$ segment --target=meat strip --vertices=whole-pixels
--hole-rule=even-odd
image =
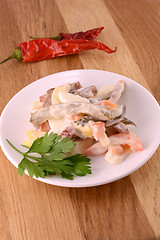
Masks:
[[[110,99],[109,97],[109,101],[111,101],[111,102],[116,104],[121,96],[124,90],[124,82],[125,81],[122,80],[118,81],[117,86],[116,84],[115,88],[112,93]]]
[[[82,87],[79,81],[75,82],[70,84],[71,87],[69,92],[71,93],[72,91],[82,88]]]
[[[45,92],[47,93],[41,96],[40,96],[39,100],[40,98],[40,102],[43,102],[43,107],[46,107],[51,105],[52,103],[51,102],[51,98],[54,88],[49,89],[47,92]]]

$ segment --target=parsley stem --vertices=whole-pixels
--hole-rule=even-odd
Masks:
[[[26,154],[25,155],[26,157],[34,160],[39,161],[41,160],[41,158],[33,156]]]
[[[12,144],[8,139],[6,139],[8,143],[9,143],[11,147],[21,154],[24,155],[26,154],[24,153],[19,150],[13,145]]]

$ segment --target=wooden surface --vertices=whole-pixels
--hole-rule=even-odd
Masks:
[[[94,50],[72,56],[63,57],[51,60],[28,64],[20,63],[15,60],[10,61],[0,66],[0,114],[8,102],[17,92],[30,83],[44,76],[65,70],[78,69],[97,69],[115,72],[130,77],[148,89],[160,103],[160,72],[159,67],[160,57],[160,2],[148,0],[103,0],[54,0],[42,0],[38,1],[32,0],[25,1],[15,0],[0,0],[0,60],[6,58],[21,41],[29,40],[30,35],[42,37],[54,36],[61,32],[74,32],[104,26],[105,28],[98,38],[112,48],[117,46],[118,50],[115,54],[109,55],[98,50]],[[83,189],[70,189],[48,185],[32,179],[25,175],[21,177],[17,174],[17,169],[10,163],[0,150],[0,158],[1,162],[0,173],[0,240],[7,240],[98,240],[147,240],[160,239],[160,147],[153,156],[143,167],[124,179],[102,186]]]

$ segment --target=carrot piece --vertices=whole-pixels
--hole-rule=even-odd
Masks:
[[[67,114],[69,115],[66,115],[66,118],[72,121],[76,121],[81,119],[85,116],[83,114],[79,114],[71,115]]]
[[[109,110],[111,110],[119,106],[115,104],[108,100],[102,100],[100,101],[99,101],[95,104],[100,105],[101,105],[105,107]]]

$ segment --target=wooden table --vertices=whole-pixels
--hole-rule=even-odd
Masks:
[[[96,69],[114,72],[130,77],[148,89],[159,102],[160,100],[160,91],[159,87],[160,81],[159,59],[160,51],[160,2],[145,0],[136,1],[132,0],[117,1],[111,0],[81,0],[77,1],[69,0],[44,0],[36,1],[32,0],[24,1],[0,0],[0,49],[1,53],[0,60],[6,58],[21,41],[29,40],[30,35],[42,37],[54,36],[61,32],[74,32],[102,26],[105,28],[98,38],[112,48],[118,46],[118,51],[114,54],[108,55],[98,50],[94,50],[79,54],[35,63],[24,64],[13,60],[0,66],[0,113],[7,103],[19,90],[38,79],[47,75],[62,71],[74,69]],[[25,175],[22,177],[18,175],[17,170],[7,159],[1,150],[0,153],[1,164],[0,171],[0,239],[5,240],[96,240],[147,240],[160,239],[160,147],[152,157],[142,168],[127,177],[115,182],[97,187],[76,189],[53,186],[35,180]]]

